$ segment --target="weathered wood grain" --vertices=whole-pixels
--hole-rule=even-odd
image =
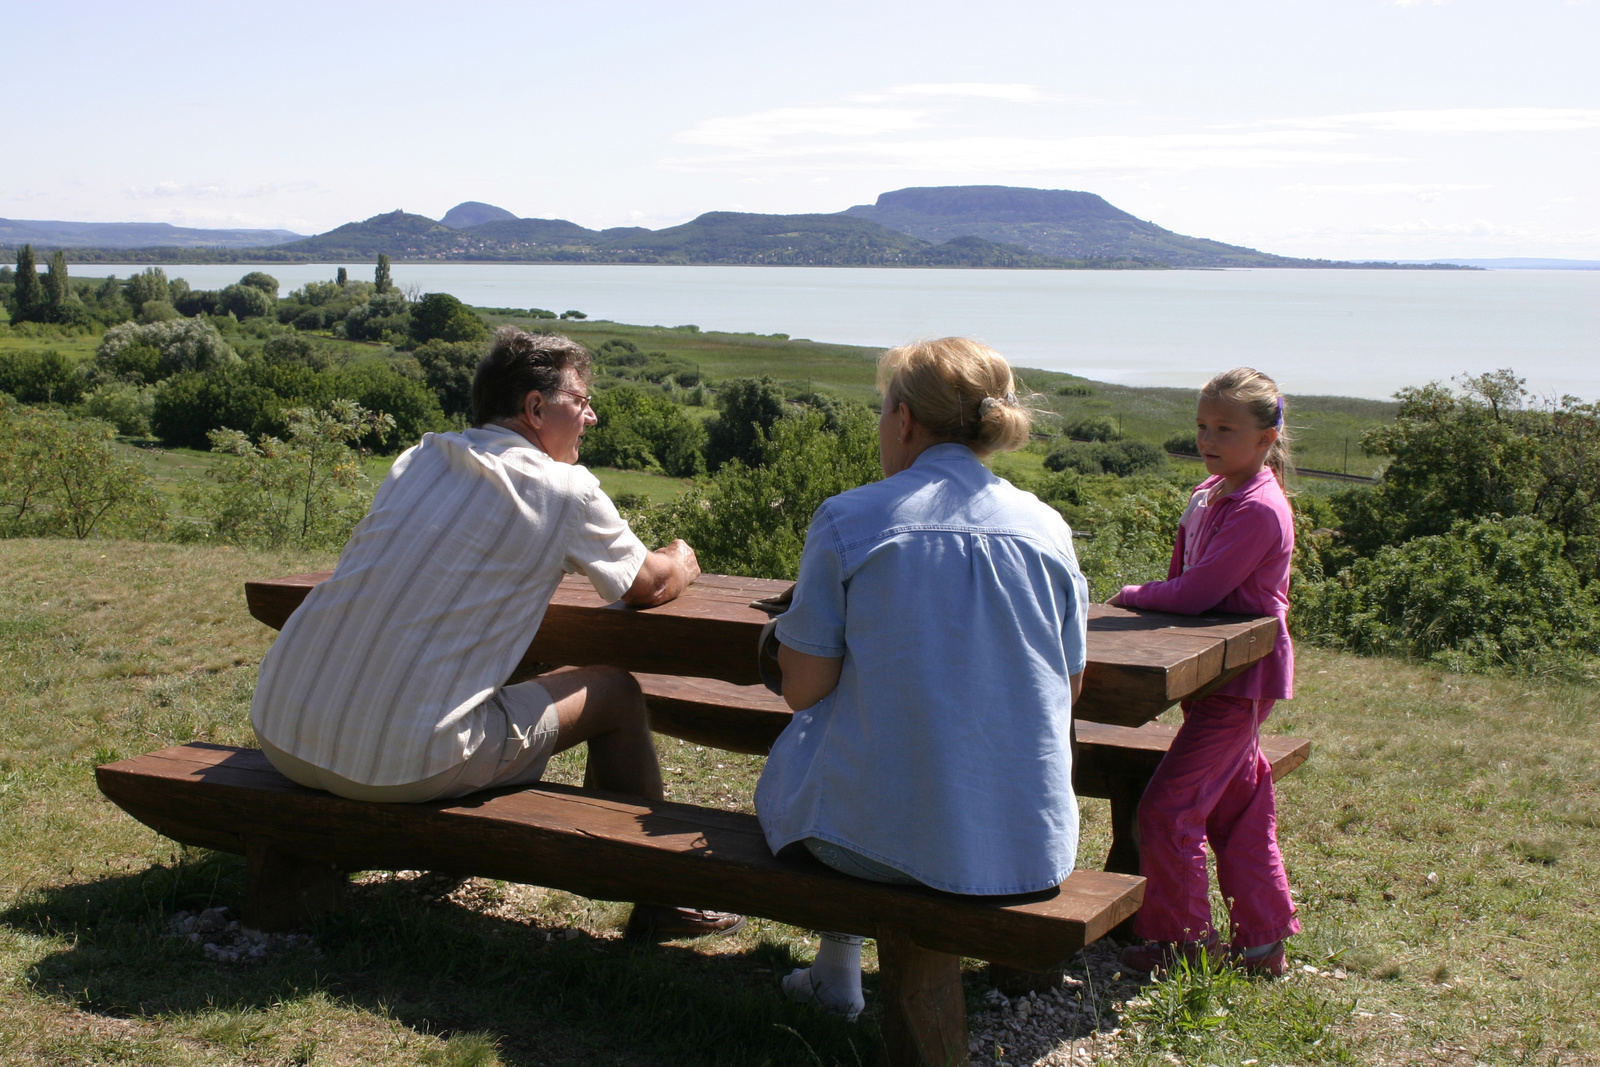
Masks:
[[[757,683],[754,645],[767,614],[748,605],[751,600],[783,590],[787,582],[705,574],[674,602],[644,611],[602,602],[584,577],[570,576],[563,581],[515,676],[526,677],[538,664],[613,665],[634,672],[715,679],[743,686]],[[1278,620],[1221,615],[1181,616],[1091,604],[1084,692],[1074,711],[1078,719],[1138,727],[1180,701],[1199,694],[1266,655],[1274,645]],[[245,583],[250,614],[269,626],[280,629],[311,588],[330,575],[325,572]]]
[[[422,869],[548,886],[595,898],[714,908],[761,916],[797,926],[878,936],[881,928],[894,928],[928,951],[975,956],[1034,970],[1054,966],[1131,915],[1142,901],[1143,883],[1138,877],[1077,870],[1057,889],[1023,898],[978,898],[869,883],[841,876],[806,855],[778,858],[769,852],[757,821],[751,815],[549,785],[426,804],[375,804],[352,801],[296,786],[273,770],[259,751],[195,743],[103,766],[95,771],[101,792],[138,819],[180,842],[246,853],[263,849],[309,867],[331,870]]]

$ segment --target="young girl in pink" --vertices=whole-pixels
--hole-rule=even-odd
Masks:
[[[1293,650],[1285,622],[1294,538],[1292,513],[1282,485],[1291,460],[1283,420],[1284,400],[1273,380],[1253,369],[1240,368],[1215,376],[1201,391],[1197,413],[1197,445],[1210,477],[1197,486],[1180,521],[1167,580],[1123,587],[1111,604],[1194,615],[1210,611],[1276,616],[1281,621],[1274,649],[1262,660],[1203,698],[1182,703],[1184,722],[1145,791],[1137,811],[1142,873],[1147,880],[1144,902],[1135,919],[1135,932],[1150,942],[1123,950],[1122,961],[1132,970],[1147,973],[1183,957],[1193,962],[1216,953],[1220,942],[1212,923],[1204,843],[1210,843],[1231,922],[1230,957],[1248,970],[1279,976],[1285,968],[1284,939],[1300,930],[1276,837],[1275,801],[1270,764],[1260,751],[1257,732],[1277,700],[1292,697]]]

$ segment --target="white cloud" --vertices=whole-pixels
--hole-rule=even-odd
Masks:
[[[797,170],[901,169],[961,173],[1041,174],[1092,171],[1181,171],[1208,168],[1267,168],[1309,164],[1373,162],[1377,157],[1336,147],[1350,136],[1328,131],[1276,131],[1272,132],[1089,136],[1058,138],[980,136],[935,138],[879,139],[863,144],[827,139],[796,143],[744,146],[744,150],[711,155],[671,157],[660,162],[666,170],[702,172],[769,167]]]
[[[890,88],[887,92],[894,95],[1004,100],[1022,103],[1040,101],[1046,99],[1046,94],[1036,86],[1018,83],[959,82],[955,83],[918,83],[901,85]]]
[[[1270,120],[1248,126],[1286,126],[1307,129],[1364,129],[1388,132],[1441,133],[1559,132],[1600,128],[1600,109],[1529,107],[1394,110]]]

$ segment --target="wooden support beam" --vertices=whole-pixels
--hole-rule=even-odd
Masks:
[[[883,1010],[882,1030],[888,1067],[963,1067],[969,1060],[966,1017],[959,956],[922,949],[905,930],[886,924],[879,927],[877,937]]]

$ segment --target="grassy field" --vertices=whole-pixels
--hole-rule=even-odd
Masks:
[[[808,933],[760,921],[733,940],[628,951],[617,938],[624,907],[529,887],[378,872],[360,878],[349,913],[246,963],[215,959],[172,927],[183,915],[240,901],[240,867],[235,859],[178,848],[102,801],[91,780],[95,764],[189,740],[248,743],[247,709],[257,663],[273,635],[246,615],[239,584],[246,578],[322,569],[331,557],[114,542],[0,541],[0,1062],[48,1064],[853,1064],[872,1060],[876,1024],[849,1025],[784,1004],[774,977],[811,952]],[[1124,979],[1093,990],[1102,1026],[1092,1053],[1128,1063],[1574,1064],[1600,1062],[1600,788],[1600,700],[1592,690],[1551,683],[1459,677],[1402,663],[1301,650],[1296,699],[1279,707],[1268,729],[1312,738],[1313,759],[1279,786],[1283,848],[1306,930],[1292,945],[1293,978],[1275,983],[1176,980],[1138,990]],[[671,798],[747,811],[760,760],[661,739],[662,760]],[[1096,865],[1107,843],[1104,804],[1086,800],[1082,862]],[[971,1011],[987,1009],[982,964],[966,964]],[[576,781],[582,757],[557,759],[552,777]],[[1182,1010],[1209,1001],[1228,1012]],[[869,1014],[876,988],[869,951]]]

